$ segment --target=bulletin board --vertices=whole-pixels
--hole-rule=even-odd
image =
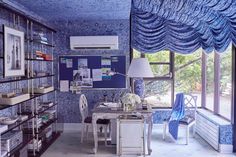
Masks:
[[[107,71],[111,70],[122,74],[126,74],[126,56],[59,56],[59,82],[61,91],[65,91],[68,90],[68,85],[70,89],[71,83],[75,83],[83,89],[100,88],[126,88],[126,77],[122,75],[116,74],[112,76],[108,75]]]

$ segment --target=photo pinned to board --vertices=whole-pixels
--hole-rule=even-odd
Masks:
[[[102,72],[102,80],[106,81],[107,80],[111,80],[112,78],[109,74],[109,73],[111,70],[111,57],[102,57],[101,61],[101,65],[102,69],[101,68]]]
[[[80,68],[77,70],[73,70],[73,81],[77,86],[86,87],[92,87],[93,85],[93,81],[91,77],[91,73],[90,72],[91,70],[87,68]]]
[[[61,58],[60,62],[63,64],[66,64],[66,58]]]
[[[111,72],[111,68],[102,68],[102,80],[111,80],[112,76],[110,75],[109,74],[110,70]]]
[[[81,58],[79,59],[78,60],[78,69],[81,68],[88,68],[88,60],[85,58]]]
[[[109,57],[102,57],[101,64],[103,66],[111,66],[111,58]]]
[[[102,81],[102,70],[100,69],[92,69],[92,75],[93,81]]]
[[[73,59],[66,59],[66,67],[68,68],[72,68],[73,66]]]

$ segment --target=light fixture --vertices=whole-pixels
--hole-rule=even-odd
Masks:
[[[148,58],[134,58],[134,60],[133,58],[129,67],[127,75],[129,76],[127,77],[134,78],[149,78],[154,77],[154,76],[149,63],[147,59]]]
[[[134,80],[132,80],[132,84],[133,92],[134,93],[138,95],[143,99],[145,94],[145,85],[143,79],[144,78],[150,78],[154,77],[154,76],[147,58],[136,58],[132,59],[127,75],[131,78],[134,78]]]
[[[142,98],[144,97],[145,84],[144,83],[143,78],[150,78],[154,77],[154,76],[147,58],[133,58],[129,67],[127,75],[118,72],[112,71],[107,71],[107,75],[111,76],[116,75],[120,75],[128,77],[133,78],[132,83],[133,90],[130,90],[134,93],[138,95]]]

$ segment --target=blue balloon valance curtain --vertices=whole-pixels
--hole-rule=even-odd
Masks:
[[[236,46],[236,0],[133,0],[132,3],[131,15],[132,47],[142,52],[149,53],[154,53],[163,50],[171,50],[171,51],[185,54],[192,53],[201,47],[208,53],[214,50],[218,52],[224,52],[231,42]]]

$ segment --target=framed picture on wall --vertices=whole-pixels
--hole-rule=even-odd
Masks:
[[[4,25],[3,27],[4,29],[4,77],[12,77],[21,76],[25,75],[25,63],[24,44],[24,32],[8,27]]]

